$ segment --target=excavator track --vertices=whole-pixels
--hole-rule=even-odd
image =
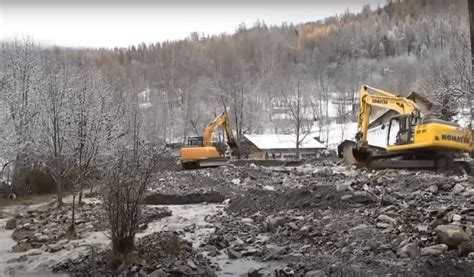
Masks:
[[[228,163],[230,159],[226,157],[221,157],[217,158],[211,158],[200,160],[181,162],[183,169],[187,170],[191,170],[210,167],[217,167],[222,166],[228,164]]]
[[[365,167],[371,169],[408,169],[433,170],[442,173],[453,175],[473,175],[474,171],[474,166],[473,161],[459,159],[455,159],[452,155],[433,152],[412,152],[382,153],[365,149],[360,150],[355,148],[352,149],[353,155],[351,159],[356,161],[356,163],[351,163],[357,165],[360,167]]]

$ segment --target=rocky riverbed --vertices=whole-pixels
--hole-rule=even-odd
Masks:
[[[145,200],[144,215],[133,258],[133,263],[119,267],[121,272],[148,274],[155,276],[238,276],[242,274],[250,276],[474,276],[474,246],[472,233],[474,224],[474,184],[471,176],[448,176],[431,172],[397,170],[369,171],[327,163],[308,163],[295,167],[265,167],[254,165],[230,166],[190,171],[182,171],[170,166],[155,175]],[[23,271],[36,270],[84,274],[89,273],[111,273],[106,264],[110,257],[108,240],[99,202],[90,198],[77,212],[77,237],[67,238],[67,221],[70,216],[70,206],[60,209],[46,205],[42,209],[7,211],[2,224],[12,231],[2,231],[2,237],[14,238],[11,249],[2,256],[10,256],[3,264],[12,270]],[[27,265],[33,260],[42,260],[35,269]],[[84,244],[93,245],[94,253],[89,249]]]

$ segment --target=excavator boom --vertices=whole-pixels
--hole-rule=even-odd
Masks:
[[[409,99],[397,96],[397,95],[365,85],[360,88],[359,95],[359,104],[360,106],[358,122],[358,135],[360,144],[366,146],[368,141],[368,128],[373,106],[393,110],[402,115],[411,115],[420,116],[419,108],[417,107],[416,103]],[[376,92],[377,94],[369,94],[369,90]]]

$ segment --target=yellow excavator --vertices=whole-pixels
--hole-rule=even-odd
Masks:
[[[457,154],[472,152],[472,135],[470,130],[464,129],[457,124],[438,119],[423,119],[416,103],[411,100],[383,90],[364,85],[360,89],[359,96],[360,106],[358,122],[358,131],[355,143],[349,146],[352,151],[344,151],[345,160],[350,164],[355,164],[371,168],[408,168],[431,169],[460,169],[465,172],[472,170],[468,162],[456,159]],[[373,107],[378,107],[395,111],[399,114],[392,117],[384,128],[388,128],[387,133],[387,148],[373,147],[368,144],[368,126]]]
[[[184,169],[193,169],[207,167],[214,167],[223,165],[227,163],[231,156],[236,156],[237,158],[240,154],[239,147],[233,135],[228,114],[224,111],[211,122],[206,128],[202,137],[190,137],[186,146],[180,149],[180,161]],[[213,143],[212,139],[215,131],[221,127],[223,128],[227,138],[227,144],[223,143]]]

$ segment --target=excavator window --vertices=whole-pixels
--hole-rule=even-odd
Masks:
[[[189,137],[187,143],[188,146],[203,146],[203,137]]]
[[[399,133],[400,127],[400,123],[398,119],[399,118],[392,118],[389,123],[388,126],[388,133],[387,131],[388,136],[387,141],[387,145],[392,145],[396,144],[397,134]]]
[[[418,118],[412,115],[402,115],[394,117],[390,120],[387,142],[388,145],[401,145],[413,143],[413,136],[416,124],[417,124]],[[395,136],[395,142],[394,139],[394,134]]]

